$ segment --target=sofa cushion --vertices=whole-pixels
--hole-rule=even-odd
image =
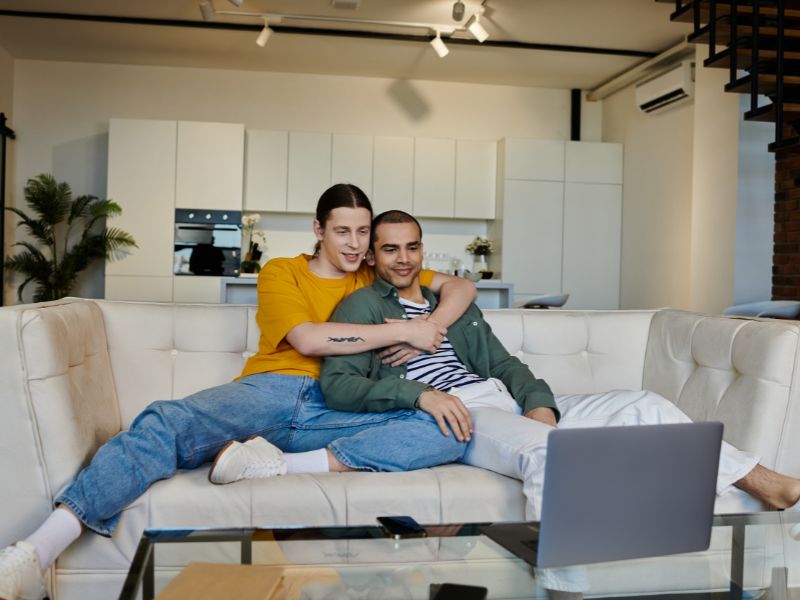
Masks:
[[[117,531],[111,540],[94,535],[82,537],[59,558],[58,568],[64,572],[92,569],[121,569],[132,559],[139,538],[144,528],[178,528],[209,527],[374,525],[376,515],[410,514],[421,523],[436,523],[524,519],[524,500],[519,482],[498,474],[464,465],[446,465],[440,467],[400,473],[345,473],[297,474],[264,480],[242,481],[223,486],[212,485],[207,480],[208,468],[179,472],[176,476],[156,483],[124,512]],[[177,545],[167,545],[157,556],[158,565],[184,564],[187,554]],[[217,550],[210,544],[204,559],[220,559],[232,551],[226,545]]]
[[[549,310],[485,310],[485,315],[494,332],[509,352],[530,366],[536,376],[545,380],[556,394],[589,393],[619,389],[641,390],[643,366],[650,324],[654,311],[571,311]]]
[[[119,398],[123,429],[127,428],[135,417],[149,404],[155,401],[182,398],[194,392],[228,382],[239,375],[247,358],[257,349],[258,331],[255,321],[255,307],[224,305],[187,305],[105,301],[98,303],[102,310],[108,337],[109,355]]]

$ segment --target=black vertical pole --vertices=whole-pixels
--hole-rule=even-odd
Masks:
[[[573,141],[580,141],[581,135],[581,89],[571,89],[571,134],[570,139]]]
[[[5,114],[0,112],[0,306],[4,305],[4,293],[5,271],[4,267],[5,257],[5,243],[4,238],[5,218],[6,158],[6,138],[15,139],[14,131],[7,127],[6,123],[7,121]]]

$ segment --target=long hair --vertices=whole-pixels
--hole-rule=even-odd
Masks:
[[[353,208],[366,208],[370,213],[371,218],[373,213],[371,203],[365,193],[358,187],[352,184],[338,183],[327,189],[320,197],[317,204],[315,217],[318,222],[323,229],[330,214],[334,209],[342,207]],[[318,254],[321,247],[321,242],[317,241],[314,248],[314,255]]]

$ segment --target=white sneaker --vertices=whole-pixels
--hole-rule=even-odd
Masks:
[[[46,596],[46,589],[44,579],[35,546],[27,542],[19,541],[16,545],[7,547],[0,552],[0,598],[7,600],[40,600]]]
[[[282,451],[261,437],[254,437],[243,443],[231,441],[219,452],[212,465],[208,475],[209,481],[215,484],[227,484],[243,479],[261,479],[286,474],[288,466],[282,456]]]

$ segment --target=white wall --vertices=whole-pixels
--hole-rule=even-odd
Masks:
[[[705,312],[718,312],[733,303],[733,286],[735,266],[739,124],[742,118],[739,112],[739,96],[724,93],[724,86],[728,79],[728,72],[724,69],[706,69],[696,68],[692,186],[691,291],[691,308]],[[707,55],[707,47],[700,47],[695,55],[698,66]]]
[[[106,194],[107,121],[112,117],[237,122],[248,128],[392,135],[497,139],[507,136],[558,139],[567,139],[570,131],[570,92],[563,90],[421,81],[397,81],[388,79],[277,73],[17,60],[15,64],[14,93],[16,127],[21,134],[17,143],[16,187],[19,192],[28,178],[47,171],[71,184],[75,193]],[[103,289],[102,273],[97,272],[79,282],[78,295],[101,296]],[[442,241],[442,245],[460,245],[462,238],[485,232],[485,222],[474,222],[472,226],[456,225],[456,240]],[[588,131],[599,131],[599,110],[593,121],[585,124]],[[432,235],[450,235],[445,230]],[[429,247],[436,237],[427,238]]]
[[[635,105],[634,88],[630,86],[603,101],[603,141],[624,143],[624,171],[620,308],[648,308],[670,306],[677,308],[690,308],[690,287],[689,283],[692,180],[693,109],[691,103],[654,115],[642,114]]]
[[[4,112],[8,120],[8,125],[13,129],[14,125],[13,118],[14,61],[10,54],[0,45],[0,112]],[[14,150],[15,142],[9,140],[7,143],[6,154],[6,202],[9,206],[14,204],[11,197],[14,186]],[[5,257],[9,252],[9,247],[13,240],[15,220],[10,213],[6,213],[5,218],[4,238],[5,242]],[[5,290],[4,282],[0,282],[0,294]],[[10,299],[4,295],[4,304],[10,303]]]
[[[732,304],[766,299],[770,297],[774,161],[766,146],[774,130],[771,124],[743,122],[742,97],[724,92],[728,70],[696,68],[695,101],[654,115],[642,115],[635,106],[633,85],[604,100],[603,140],[625,144],[621,290],[621,308],[648,308],[666,306],[715,313]],[[698,47],[696,61],[701,66],[708,47]]]
[[[767,145],[775,140],[774,124],[740,120],[740,140],[738,151],[738,174],[735,259],[733,305],[771,299],[774,219],[775,154],[766,151]],[[740,114],[749,109],[749,97],[743,94],[740,98]]]

